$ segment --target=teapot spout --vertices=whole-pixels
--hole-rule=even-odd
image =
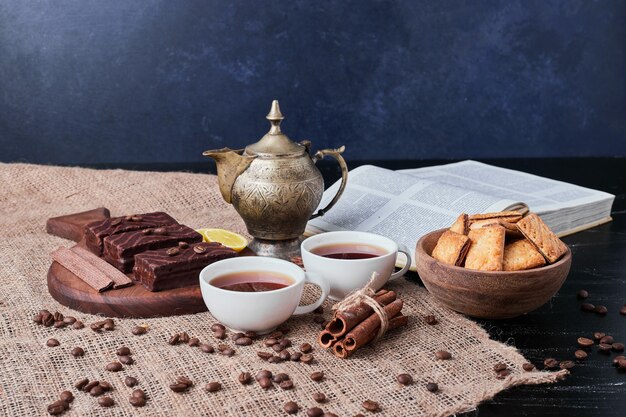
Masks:
[[[216,161],[218,181],[220,191],[225,201],[230,204],[232,201],[232,189],[235,182],[239,175],[243,173],[257,156],[242,155],[244,149],[234,150],[226,148],[203,151],[203,155],[213,159]]]

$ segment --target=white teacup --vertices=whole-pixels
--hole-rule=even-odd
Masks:
[[[305,314],[311,312],[321,305],[328,295],[329,285],[325,279],[314,273],[304,272],[301,268],[290,262],[274,258],[249,256],[222,260],[209,265],[202,270],[199,277],[201,290],[204,301],[212,315],[223,324],[233,330],[242,332],[253,331],[262,334],[269,333],[293,315]],[[250,292],[233,291],[217,287],[210,283],[216,279],[232,273],[247,272],[245,271],[278,273],[290,279],[289,285],[283,288],[268,291]],[[316,284],[321,288],[321,296],[316,302],[305,306],[299,306],[303,291],[305,282]]]
[[[398,246],[393,240],[373,233],[350,231],[336,231],[323,233],[307,238],[301,245],[301,255],[306,271],[319,274],[328,281],[330,288],[329,298],[336,300],[342,299],[349,293],[366,285],[371,278],[373,273],[377,274],[372,286],[372,290],[378,290],[388,281],[404,275],[410,267],[411,261],[411,254],[406,248]],[[375,257],[360,259],[338,259],[326,257],[313,253],[317,249],[331,245],[365,245],[380,249],[380,255]],[[393,273],[398,252],[404,253],[407,258],[407,263],[400,271]]]

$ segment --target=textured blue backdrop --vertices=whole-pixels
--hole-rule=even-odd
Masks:
[[[279,99],[285,115],[284,130],[294,139],[311,139],[315,148],[347,144],[347,159],[572,156],[626,155],[625,24],[625,1],[430,1],[246,1],[92,0],[20,1],[0,0],[0,160],[53,163],[146,162],[200,161],[202,150],[226,146],[238,147],[256,140],[268,130],[264,117],[273,98]]]

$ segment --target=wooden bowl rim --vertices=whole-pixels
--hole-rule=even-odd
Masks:
[[[416,247],[416,251],[418,251],[429,258],[440,266],[461,273],[470,273],[474,275],[479,274],[487,276],[500,276],[504,274],[515,276],[523,276],[547,271],[551,269],[555,269],[560,267],[571,259],[571,249],[567,245],[567,251],[557,262],[541,267],[518,271],[487,271],[471,269],[443,263],[432,257],[423,247],[424,241],[428,236],[438,233],[442,233],[449,228],[443,228],[428,233],[422,236],[418,241]]]

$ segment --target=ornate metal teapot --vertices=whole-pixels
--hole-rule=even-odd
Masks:
[[[218,179],[220,191],[225,201],[232,204],[244,221],[250,234],[255,238],[249,246],[257,255],[278,257],[287,259],[299,253],[299,244],[308,220],[323,215],[337,202],[343,192],[347,182],[348,168],[341,154],[346,147],[321,150],[310,156],[310,141],[293,142],[281,131],[280,124],[284,118],[280,111],[278,100],[274,100],[267,118],[271,124],[270,131],[256,143],[248,145],[245,149],[233,150],[227,148],[205,151],[203,155],[212,158],[216,161]],[[313,215],[320,202],[324,189],[324,182],[322,176],[315,163],[326,156],[330,156],[336,159],[342,170],[342,180],[340,188],[328,205]]]

